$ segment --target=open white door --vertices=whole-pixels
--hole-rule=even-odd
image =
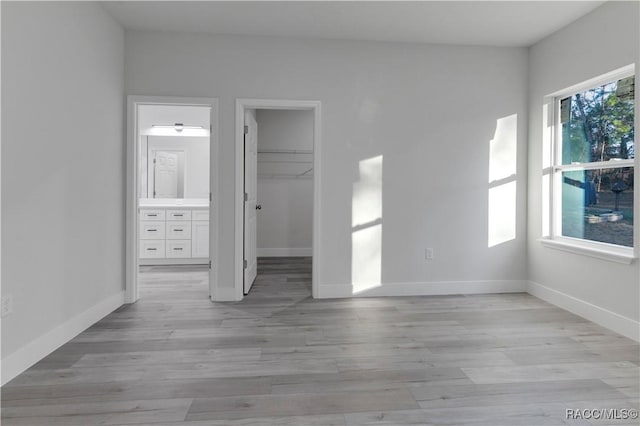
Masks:
[[[157,151],[155,156],[154,163],[155,170],[154,171],[154,198],[178,198],[178,155],[175,153],[161,151]]]
[[[244,245],[244,295],[248,293],[256,278],[257,274],[257,219],[256,215],[257,197],[257,123],[254,117],[250,112],[246,111],[245,116],[244,155],[245,160],[244,175]]]

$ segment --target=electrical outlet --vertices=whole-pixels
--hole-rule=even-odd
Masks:
[[[425,260],[433,260],[434,258],[434,249],[432,248],[426,248],[425,251]]]
[[[13,303],[12,296],[3,296],[1,300],[1,316],[4,317],[10,315],[13,311]]]

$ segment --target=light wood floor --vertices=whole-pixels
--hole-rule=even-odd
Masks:
[[[192,268],[146,268],[142,273],[142,298],[138,303],[120,308],[2,388],[2,425],[125,425],[241,426],[289,425],[314,426],[343,425],[533,425],[638,424],[638,420],[614,421],[565,420],[565,409],[590,408],[639,408],[639,346],[631,341],[526,294],[314,300],[310,296],[310,259],[260,260],[259,275],[251,294],[239,303],[211,303],[207,298],[207,269]]]

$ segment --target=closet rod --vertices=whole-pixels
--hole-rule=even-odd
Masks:
[[[313,151],[311,150],[279,149],[272,149],[260,150],[260,149],[256,152],[259,154],[313,154]]]
[[[309,174],[296,175],[292,174],[258,174],[257,176],[258,178],[267,179],[309,179],[313,178],[313,175]]]
[[[286,163],[305,164],[311,164],[314,162],[312,161],[289,160],[258,160],[259,165],[260,164],[269,163]]]

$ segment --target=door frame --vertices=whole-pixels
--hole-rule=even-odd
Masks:
[[[249,110],[245,110],[244,117],[244,155],[244,180],[243,225],[243,295],[248,294],[257,277],[257,225],[258,213],[257,208],[258,190],[258,152],[257,117],[256,110],[250,110],[254,113],[252,115]],[[247,244],[253,244],[256,246],[250,248],[251,255],[248,255]],[[256,180],[253,182],[247,182],[247,175]],[[250,191],[248,187],[253,187]],[[248,167],[252,169],[250,172]]]
[[[138,189],[140,181],[138,160],[138,153],[140,146],[138,135],[138,106],[145,105],[194,106],[205,106],[211,108],[210,119],[211,128],[210,137],[210,160],[209,167],[210,191],[211,195],[209,209],[209,257],[211,264],[209,275],[209,291],[211,300],[215,300],[218,280],[218,242],[216,236],[218,229],[218,173],[219,117],[218,98],[153,96],[146,96],[128,95],[127,100],[126,174],[126,206],[125,275],[125,303],[134,303],[139,299],[138,276],[139,263],[138,258],[138,214],[139,204]]]
[[[236,171],[235,184],[235,279],[234,285],[236,302],[243,299],[243,286],[244,273],[243,269],[244,245],[244,113],[248,109],[301,110],[309,110],[314,112],[313,149],[313,219],[312,264],[312,298],[318,298],[318,288],[320,280],[319,266],[322,253],[321,238],[321,222],[320,218],[321,194],[321,102],[310,100],[289,100],[237,98],[236,103],[235,148],[235,167]]]

